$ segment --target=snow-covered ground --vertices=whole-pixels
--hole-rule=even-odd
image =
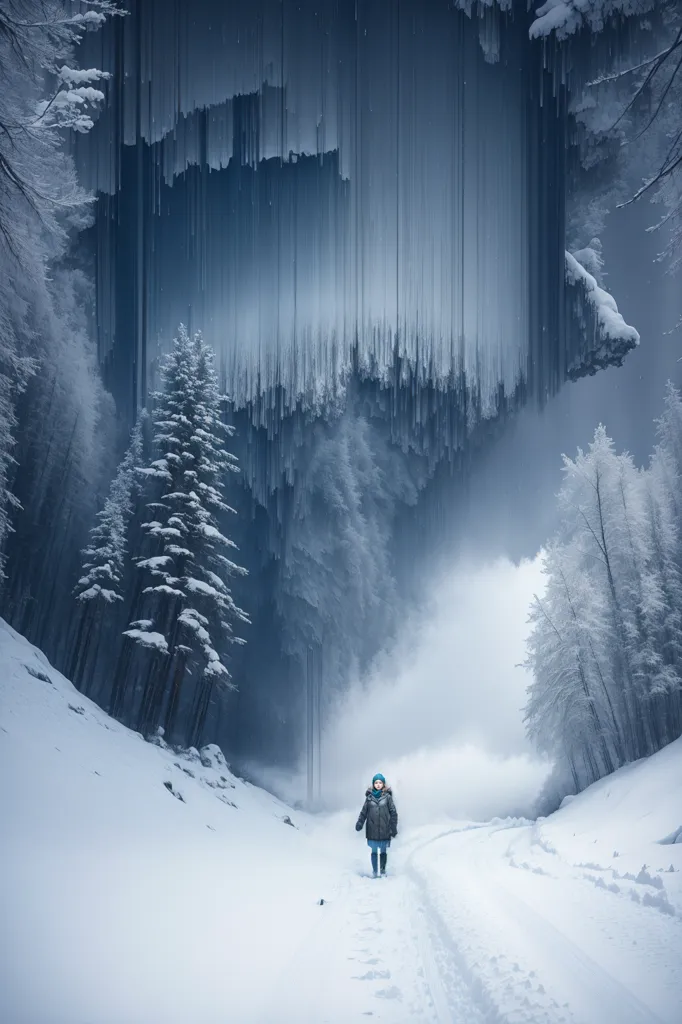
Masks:
[[[414,1021],[460,1024],[680,1024],[682,1000],[682,741],[604,780],[543,821],[508,819],[485,823],[443,822],[403,829],[389,856],[390,877],[374,882],[364,841],[353,832],[355,811],[310,818],[232,775],[215,748],[186,756],[146,743],[77,693],[35,649],[0,621],[0,1020],[5,1024],[303,1024],[343,1024],[368,1019],[399,1024]]]

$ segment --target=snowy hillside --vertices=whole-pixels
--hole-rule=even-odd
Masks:
[[[178,1021],[248,1021],[265,965],[270,979],[285,948],[291,948],[316,919],[318,895],[333,891],[323,859],[314,857],[300,830],[284,822],[289,813],[298,827],[300,819],[274,797],[232,776],[215,747],[189,760],[149,744],[113,720],[74,689],[39,653],[0,619],[0,776],[2,780],[0,858],[0,1020],[5,1024],[167,1024]]]
[[[385,881],[367,878],[367,848],[352,828],[357,810],[309,818],[232,775],[216,747],[183,756],[145,742],[80,695],[39,653],[0,620],[0,821],[0,1020],[5,1024],[296,1024],[345,1024],[366,1019],[395,1023],[470,1024],[677,1024],[682,990],[682,842],[674,842],[682,825],[682,740],[594,785],[547,819],[531,822],[515,819],[410,828],[410,804],[395,793],[402,822]]]

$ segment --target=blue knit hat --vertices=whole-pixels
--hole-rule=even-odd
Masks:
[[[386,781],[384,776],[380,773],[376,773],[378,774],[375,774],[372,780],[372,782],[373,786],[375,782],[379,780],[385,785]]]

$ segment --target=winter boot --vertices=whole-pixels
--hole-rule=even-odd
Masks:
[[[372,851],[371,856],[371,860],[373,875],[373,877],[377,877],[377,870],[378,866],[377,861],[377,853]]]
[[[386,873],[387,853],[383,851],[380,855],[380,869],[381,875],[385,875]]]

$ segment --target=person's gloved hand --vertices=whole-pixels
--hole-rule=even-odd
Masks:
[[[391,838],[396,838],[398,833],[397,832],[397,828],[396,830],[392,830],[391,834]]]
[[[358,822],[355,827],[356,831],[360,832],[362,828],[362,824]]]

